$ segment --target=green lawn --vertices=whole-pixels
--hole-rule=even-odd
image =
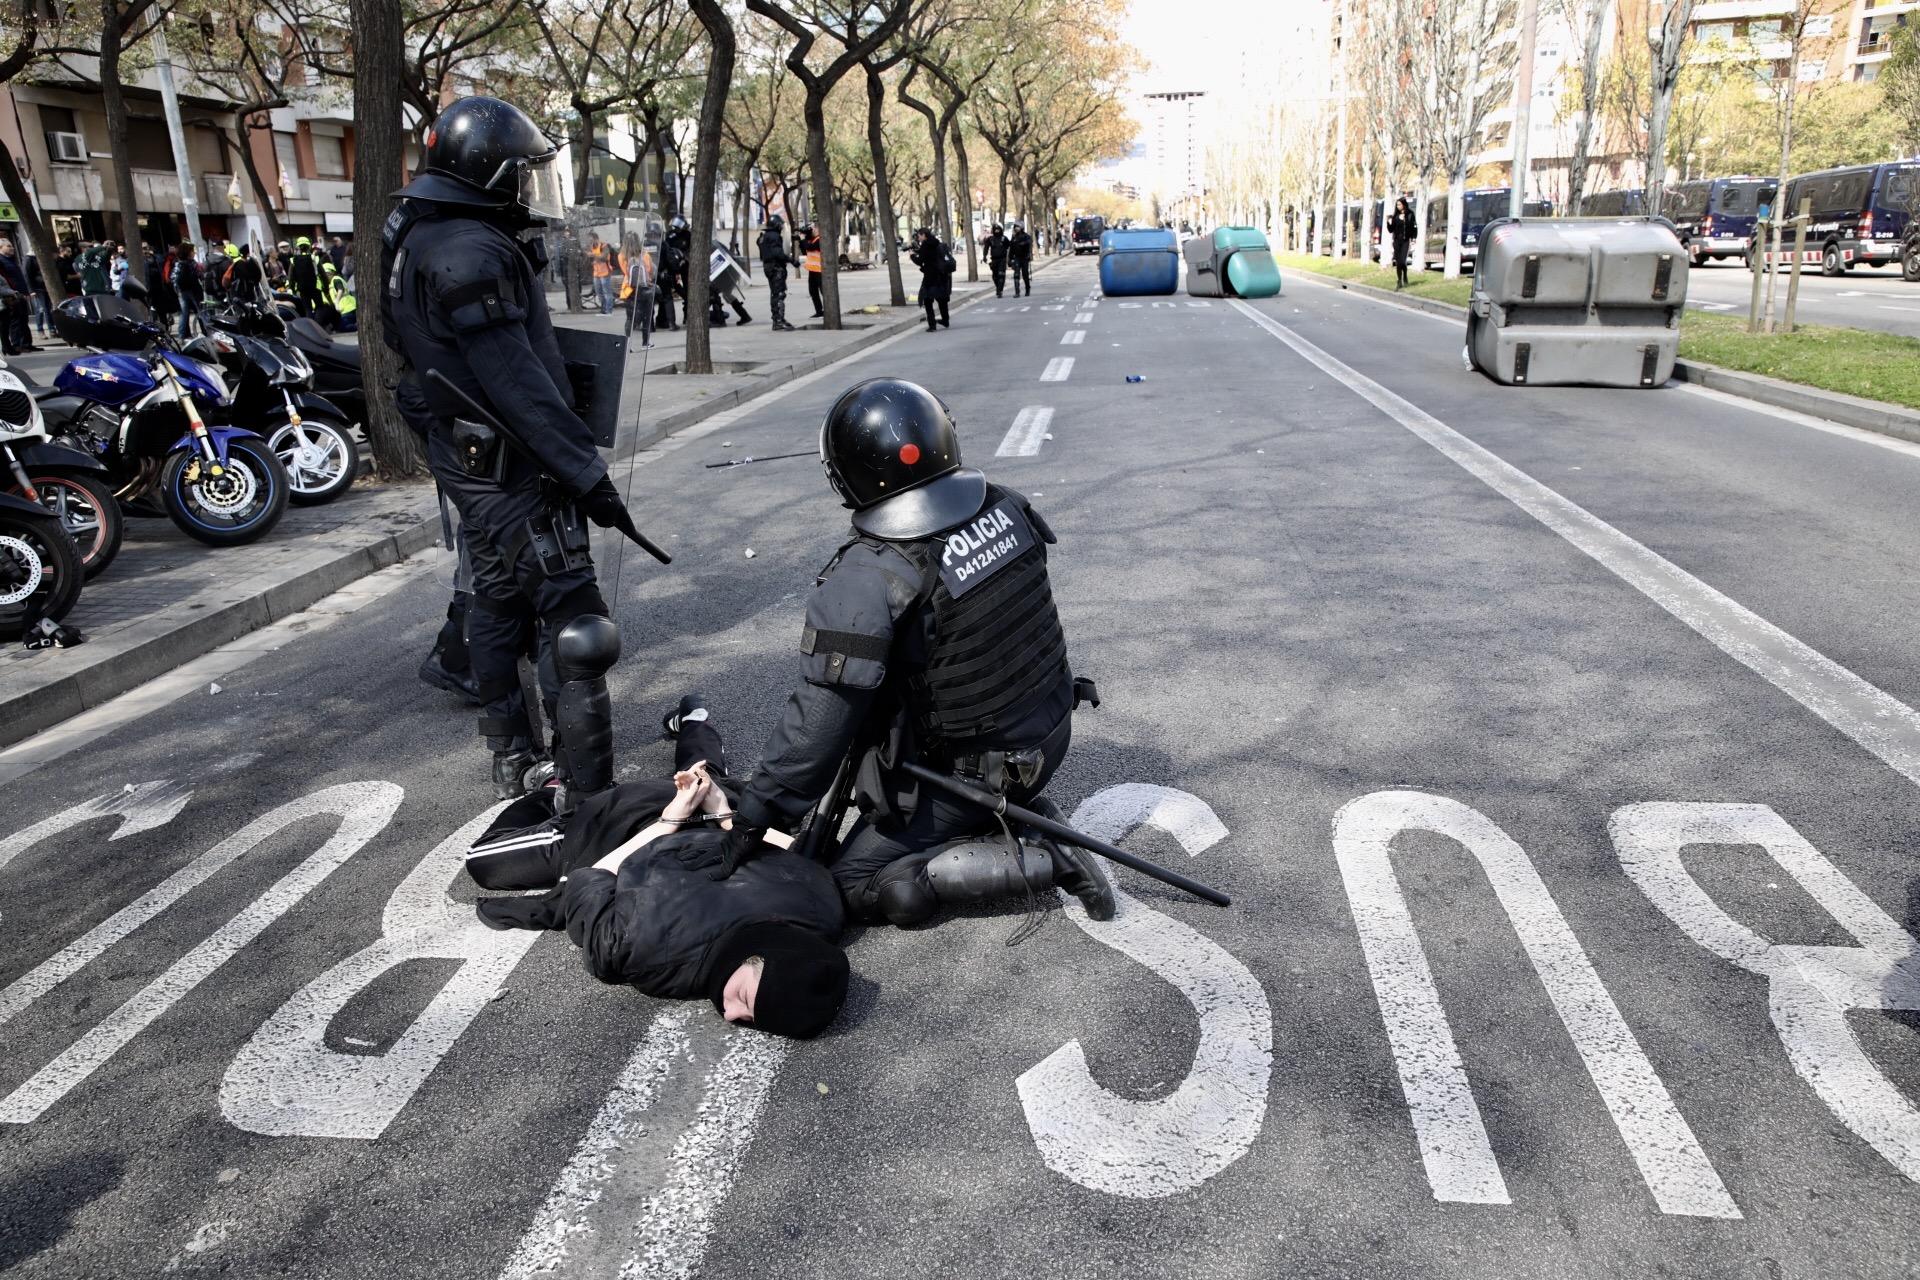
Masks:
[[[1920,409],[1920,340],[1873,330],[1803,324],[1793,334],[1749,335],[1744,316],[1688,311],[1683,318],[1680,351],[1683,359]],[[1352,260],[1335,261],[1320,257],[1275,254],[1283,271],[1289,269],[1393,290],[1393,271]],[[1470,279],[1446,281],[1431,271],[1424,280],[1416,278],[1406,292],[1464,306],[1470,293]]]

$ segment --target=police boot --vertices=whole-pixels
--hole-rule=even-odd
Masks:
[[[554,769],[552,762],[539,756],[528,746],[519,749],[493,752],[492,779],[496,800],[512,800],[539,790],[552,778]]]
[[[1080,901],[1091,919],[1101,922],[1113,918],[1116,908],[1113,888],[1106,876],[1099,858],[1090,851],[1043,835],[1035,836],[1048,852],[1053,865],[1054,884]],[[1036,814],[1064,824],[1065,817],[1050,799],[1041,795],[1027,804]]]
[[[472,674],[465,636],[466,606],[462,593],[457,593],[447,610],[447,619],[440,630],[433,649],[418,669],[418,677],[427,684],[460,695],[471,705],[481,705],[478,683]]]
[[[582,614],[565,623],[554,636],[552,653],[555,671],[561,683],[555,710],[556,735],[563,748],[556,755],[564,790],[556,808],[568,808],[580,798],[611,786],[614,768],[611,700],[605,676],[620,656],[620,637],[616,623],[601,614]]]

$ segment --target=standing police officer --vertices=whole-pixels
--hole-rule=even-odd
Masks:
[[[491,97],[469,97],[446,108],[427,133],[425,169],[403,189],[383,231],[385,336],[410,366],[397,392],[402,414],[427,436],[429,463],[442,490],[460,511],[474,590],[467,635],[471,668],[484,707],[479,728],[492,752],[495,795],[511,799],[556,774],[564,787],[562,802],[606,788],[613,777],[611,710],[605,675],[619,656],[619,634],[597,586],[581,516],[612,528],[625,510],[587,425],[575,414],[572,390],[540,286],[545,241],[517,233],[563,214],[555,145],[521,110]],[[540,759],[517,674],[517,657],[530,649],[537,655],[542,693],[556,724],[552,765]],[[509,429],[508,439],[428,373],[437,372]]]
[[[787,290],[787,272],[795,263],[786,248],[783,234],[784,220],[780,214],[771,214],[758,239],[757,250],[768,286],[772,316],[772,328],[777,331],[791,331],[795,328],[786,320],[785,305]]]
[[[675,320],[674,298],[676,294],[684,300],[686,296],[686,283],[690,260],[690,228],[684,216],[674,216],[662,243],[657,275],[659,279],[659,306],[655,329],[675,330],[680,327]]]
[[[1015,221],[1008,243],[1008,258],[1012,268],[1015,297],[1022,296],[1023,291],[1030,298],[1032,293],[1031,272],[1031,263],[1033,251],[1033,241],[1022,222]]]
[[[1001,224],[995,223],[983,243],[997,297],[1004,296],[1010,244]]]
[[[821,430],[820,451],[830,482],[853,513],[853,536],[828,563],[810,600],[801,645],[804,674],[737,805],[726,868],[753,854],[765,828],[791,828],[828,789],[847,753],[857,751],[856,791],[864,815],[832,868],[851,909],[861,917],[910,924],[926,920],[940,906],[1059,886],[1080,898],[1096,920],[1113,914],[1112,891],[1092,857],[1072,847],[1030,851],[937,848],[949,841],[1000,830],[993,815],[920,788],[897,771],[905,759],[952,772],[1014,801],[1057,815],[1040,793],[1067,752],[1071,711],[1093,688],[1072,676],[1046,569],[1051,530],[1024,497],[963,466],[954,421],[940,399],[914,383],[882,378],[857,384],[835,402]]]

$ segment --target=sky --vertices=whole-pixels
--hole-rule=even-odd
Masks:
[[[1203,90],[1218,81],[1223,37],[1230,41],[1232,32],[1270,30],[1283,8],[1311,7],[1314,0],[1132,0],[1121,30],[1126,40],[1147,55],[1152,65],[1134,81],[1136,92]]]

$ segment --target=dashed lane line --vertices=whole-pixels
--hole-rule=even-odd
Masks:
[[[1063,382],[1069,379],[1074,365],[1074,357],[1056,357],[1051,359],[1040,377],[1041,382]]]
[[[1026,406],[1019,411],[1012,425],[996,451],[996,457],[1032,456],[1038,453],[1052,422],[1054,410],[1051,406]]]
[[[1075,313],[1073,319],[1073,323],[1082,325],[1091,323],[1093,317],[1093,313],[1084,311]]]
[[[1262,328],[1640,592],[1727,654],[1759,675],[1912,782],[1920,785],[1920,713],[1828,658],[1464,436],[1409,401],[1342,362],[1240,299],[1232,304]]]
[[[1062,334],[1061,345],[1083,345],[1087,331],[1083,329],[1072,329]]]

